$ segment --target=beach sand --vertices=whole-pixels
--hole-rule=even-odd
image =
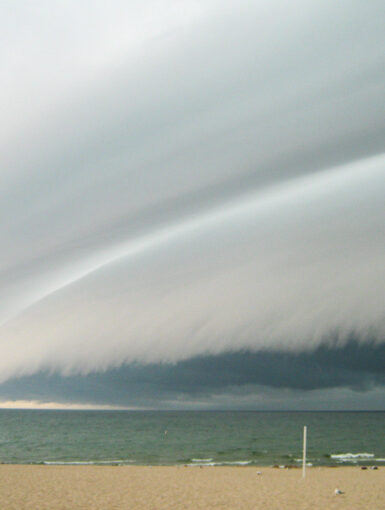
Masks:
[[[173,467],[105,466],[34,466],[0,465],[0,510],[19,509],[55,509],[112,510],[116,509],[133,510],[189,509],[276,510],[292,509],[299,510],[327,510],[340,509],[381,510],[385,508],[385,468],[362,470],[358,467],[321,468],[315,467],[308,469],[306,479],[302,480],[301,469],[283,469],[247,467],[191,467],[177,466]],[[340,488],[345,494],[335,496],[334,490]]]

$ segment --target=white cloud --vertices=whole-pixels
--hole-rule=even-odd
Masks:
[[[151,362],[176,361],[201,354],[240,349],[279,349],[300,350],[314,348],[336,334],[342,344],[353,332],[363,339],[375,337],[381,340],[385,331],[383,307],[385,274],[382,262],[384,241],[381,229],[384,219],[382,207],[385,155],[297,180],[264,193],[258,193],[231,205],[163,230],[137,242],[115,247],[103,260],[54,289],[1,328],[1,371],[3,378],[47,368],[57,369],[67,373],[100,370],[126,362]]]

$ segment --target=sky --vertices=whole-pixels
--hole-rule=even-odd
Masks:
[[[81,0],[20,2],[5,0],[0,4],[0,109],[0,407],[178,409],[385,409],[385,47],[383,2],[333,1],[136,0],[86,1]]]

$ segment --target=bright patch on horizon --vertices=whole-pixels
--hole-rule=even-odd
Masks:
[[[46,402],[40,402],[36,400],[10,400],[6,401],[0,401],[0,409],[14,409],[59,410],[138,410],[142,408],[121,406],[105,405],[88,404],[72,403]]]

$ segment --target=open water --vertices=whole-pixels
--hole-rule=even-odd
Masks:
[[[385,466],[385,412],[254,412],[92,411],[0,410],[0,463],[41,464],[80,464],[173,465],[177,464],[200,465],[269,465],[300,464],[302,453],[302,434],[304,425],[308,426],[308,462],[314,465],[376,464]]]

